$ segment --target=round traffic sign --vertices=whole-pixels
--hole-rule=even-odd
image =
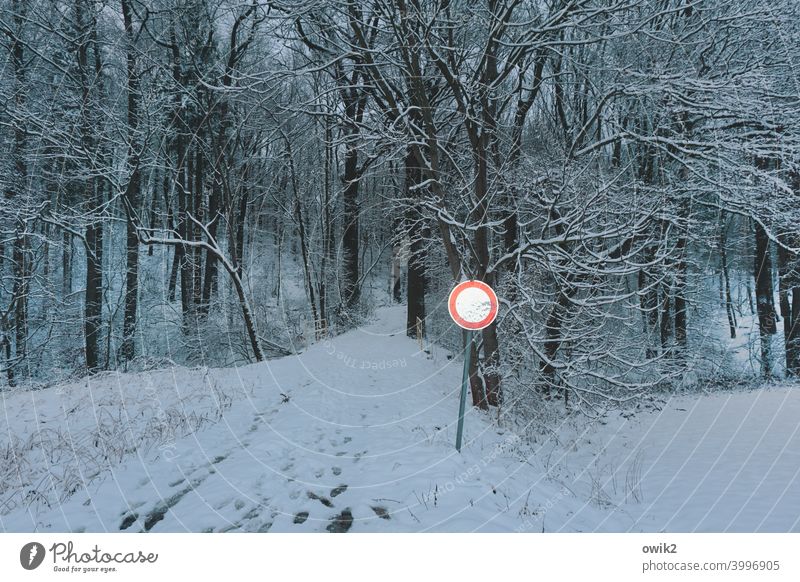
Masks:
[[[459,284],[451,291],[448,303],[449,313],[457,325],[468,330],[479,330],[489,326],[494,322],[498,312],[498,299],[493,289],[484,282],[476,280],[468,280]]]

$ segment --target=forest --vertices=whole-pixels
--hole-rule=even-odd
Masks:
[[[652,393],[742,380],[761,382],[800,374],[800,98],[796,65],[800,54],[800,4],[790,0],[4,0],[0,6],[0,391],[37,387],[115,370],[142,371],[175,365],[229,367],[290,355],[363,324],[380,305],[405,305],[406,333],[417,341],[462,350],[464,338],[447,316],[446,294],[461,279],[480,279],[497,289],[500,315],[472,344],[470,383],[473,406],[524,417],[549,400],[586,413],[639,401]],[[752,321],[755,341],[746,346],[746,371],[729,351],[744,321]]]

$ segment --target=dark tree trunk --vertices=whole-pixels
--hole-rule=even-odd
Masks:
[[[12,349],[11,342],[9,338],[6,319],[2,318],[0,321],[0,350],[4,356],[5,362],[7,382],[10,387],[16,387],[16,381],[14,373],[14,362],[12,356]]]
[[[363,119],[368,93],[359,87],[363,81],[363,71],[356,66],[349,77],[345,73],[340,63],[335,67],[339,92],[344,108],[344,156],[342,181],[344,186],[343,195],[343,212],[342,263],[343,269],[342,300],[345,307],[350,308],[357,306],[360,296],[359,273],[359,246],[360,236],[359,227],[360,205],[358,198],[363,168],[358,168],[358,145],[360,134],[359,125]]]
[[[309,295],[309,304],[311,308],[313,321],[315,330],[315,337],[317,337],[321,330],[321,324],[319,317],[315,295],[315,290],[312,277],[312,269],[306,232],[306,228],[304,214],[301,202],[297,192],[295,192],[295,219],[297,223],[306,288]]]
[[[477,139],[473,139],[473,154],[475,166],[475,196],[477,204],[473,218],[474,223],[478,224],[474,237],[474,245],[477,262],[477,277],[489,285],[494,285],[494,276],[488,272],[490,256],[489,251],[489,227],[484,224],[489,220],[488,211],[488,135],[481,134]],[[484,379],[487,403],[492,406],[498,406],[501,399],[500,375],[497,368],[499,364],[499,343],[497,335],[497,327],[494,323],[482,330],[484,358]]]
[[[168,284],[168,302],[174,302],[176,298],[177,282],[180,269],[180,265],[182,261],[182,247],[176,246],[173,251]]]
[[[15,300],[14,308],[15,320],[15,356],[20,362],[24,361],[27,355],[28,321],[28,278],[29,262],[27,250],[27,237],[24,233],[25,225],[18,222],[19,231],[15,239],[13,249],[13,270],[14,280],[12,293]]]
[[[217,260],[214,254],[207,251],[205,254],[205,265],[204,269],[202,295],[200,309],[202,314],[207,314],[209,310],[213,294],[217,287],[218,271]],[[216,240],[218,229],[220,214],[221,185],[217,181],[216,176],[209,197],[209,223],[208,230],[210,235]]]
[[[426,313],[425,308],[426,278],[424,262],[424,251],[426,232],[423,214],[415,203],[408,211],[406,219],[406,232],[410,241],[410,248],[408,260],[407,305],[407,315],[406,330],[409,337],[416,338],[418,327],[421,334],[425,336],[425,325]],[[418,200],[422,194],[416,187],[422,180],[422,172],[413,153],[409,151],[406,157],[405,189],[407,200]]]
[[[158,170],[154,174],[152,181],[152,194],[150,200],[149,211],[147,223],[148,228],[153,229],[159,228],[158,221],[159,204],[158,189],[159,180],[158,179]],[[154,250],[154,246],[147,246],[147,256],[153,256]]]
[[[220,126],[216,141],[216,145],[213,150],[214,154],[212,184],[208,202],[208,232],[215,241],[218,234],[219,223],[222,217],[223,182],[226,178],[223,174],[226,156],[225,151],[227,139],[227,107],[224,101],[220,106]],[[218,262],[215,254],[206,250],[200,311],[204,315],[208,315],[213,294],[216,292],[218,283]]]
[[[772,376],[772,351],[771,347],[772,337],[776,332],[776,321],[774,309],[772,266],[768,236],[763,226],[756,222],[754,240],[755,251],[754,258],[754,270],[756,307],[758,318],[761,349],[762,374],[768,378]]]
[[[661,293],[660,331],[661,348],[665,350],[669,348],[669,344],[673,329],[673,322],[671,314],[671,292],[670,287],[662,284]]]
[[[102,223],[94,222],[86,228],[87,260],[86,269],[85,314],[85,333],[86,363],[88,372],[94,372],[100,370],[99,355],[99,347],[100,331],[102,324],[102,267],[103,245],[103,228]]]
[[[177,152],[178,166],[178,230],[179,238],[185,241],[189,240],[191,228],[188,222],[189,203],[191,194],[188,190],[188,184],[187,173],[190,174],[192,169],[187,152],[181,147]],[[186,244],[182,244],[181,249],[179,266],[180,284],[180,291],[184,332],[187,333],[193,326],[192,276],[191,269],[191,253]]]
[[[334,236],[333,229],[331,204],[332,206],[331,192],[333,159],[331,120],[326,116],[324,120],[324,174],[322,220],[322,253],[319,280],[319,316],[321,320],[322,333],[326,335],[330,322],[328,311],[328,268],[333,262]]]
[[[795,376],[800,376],[800,282],[796,278],[792,291],[791,314],[791,325],[788,326],[790,330],[787,337],[787,369],[789,373]],[[795,270],[795,276],[798,271]],[[785,327],[788,324],[784,323]]]
[[[344,303],[348,307],[354,307],[359,301],[359,205],[358,201],[359,179],[357,166],[358,156],[358,151],[354,142],[357,134],[353,133],[349,139],[350,141],[346,146],[344,161],[344,173],[343,177],[344,185],[343,199],[344,211],[344,229],[342,241],[343,283],[342,290]]]
[[[177,201],[174,217],[176,235],[183,241],[190,241],[193,227],[189,225],[188,214],[191,210],[192,196],[191,189],[192,161],[188,139],[188,117],[183,96],[177,90],[173,96],[172,127],[175,133],[172,145],[175,167],[174,188]],[[193,299],[192,252],[185,243],[176,247],[173,260],[173,269],[180,280],[180,292],[183,332],[187,335],[194,326],[195,305]],[[174,87],[186,87],[187,81],[181,63],[181,49],[178,44],[174,22],[169,29],[170,42],[169,47]]]
[[[469,383],[473,406],[483,409],[488,409],[484,383],[479,372],[477,338],[473,337],[470,348],[470,366],[468,371],[469,377]],[[462,332],[462,341],[466,346],[466,332]]]
[[[424,248],[425,244],[423,238],[418,234],[411,239],[408,266],[407,295],[408,304],[407,309],[407,336],[417,338],[418,334],[417,327],[422,337],[425,337],[426,331],[425,325],[426,319],[425,297],[426,293],[426,277],[424,263]]]
[[[243,188],[239,200],[238,208],[237,212],[235,238],[235,253],[237,272],[241,278],[243,272],[244,252],[245,228],[249,202],[249,192],[247,188]]]
[[[21,39],[25,16],[22,11],[24,3],[14,0],[12,5],[13,13],[14,31],[11,35],[10,54],[14,78],[14,106],[17,117],[13,124],[14,136],[12,156],[13,164],[13,175],[5,193],[7,204],[15,204],[12,208],[16,215],[14,227],[14,240],[12,248],[12,295],[14,307],[15,353],[17,364],[25,360],[27,353],[28,325],[28,302],[30,259],[28,250],[29,246],[25,216],[27,203],[25,193],[27,189],[28,171],[26,160],[27,138],[23,118],[27,90],[23,43]]]
[[[102,181],[96,175],[85,179],[84,197],[86,201],[89,223],[86,228],[86,271],[84,325],[86,368],[91,373],[101,369],[99,348],[100,332],[102,325],[102,274],[103,252],[103,224],[95,215],[103,201]],[[87,14],[92,14],[91,6],[84,0],[75,0],[75,20],[79,38],[77,47],[78,71],[82,95],[81,141],[85,151],[97,153],[96,128],[92,127],[96,120],[93,116],[97,115],[98,99],[92,99],[91,91],[100,92],[99,81],[102,77],[100,57],[96,35],[96,23],[93,15],[86,19]],[[94,71],[89,70],[89,45],[94,47]],[[86,167],[87,174],[91,172],[91,168]]]
[[[138,132],[139,120],[139,87],[131,8],[128,0],[121,0],[121,5],[127,45],[127,116],[129,136],[128,161],[132,171],[125,194],[126,200],[126,278],[122,352],[123,359],[130,360],[135,356],[135,339],[137,316],[138,294],[139,242],[134,213],[138,212],[140,203],[140,181]]]
[[[796,376],[800,374],[800,259],[782,246],[778,247],[779,293],[779,299],[781,314],[783,318],[786,368],[787,375]]]
[[[193,217],[204,223],[204,194],[203,190],[205,166],[202,149],[198,138],[198,142],[195,149],[194,180],[191,208]],[[203,252],[200,247],[192,246],[192,301],[196,312],[201,311],[202,301],[202,277],[203,273],[202,264]],[[201,227],[193,222],[191,236],[193,241],[201,240]],[[200,132],[198,128],[196,135]]]
[[[641,269],[638,274],[638,292],[643,324],[643,328],[646,344],[646,356],[648,359],[657,357],[658,353],[656,334],[658,330],[659,313],[658,292],[655,282],[645,269]],[[645,260],[650,261],[654,256],[654,249],[650,246],[646,252]]]
[[[727,255],[727,221],[723,213],[720,214],[720,256],[721,266],[724,284],[724,298],[727,317],[728,318],[729,330],[731,339],[735,339],[737,322],[732,300],[731,288]]]
[[[784,338],[787,374],[789,372],[792,358],[791,353],[790,334],[791,336],[793,314],[792,313],[790,299],[790,272],[788,251],[781,246],[777,248],[778,270],[779,276],[778,281],[779,301],[780,311],[784,324]]]
[[[68,232],[64,231],[62,235],[62,291],[65,298],[72,293],[72,263],[73,255],[72,234]]]
[[[544,66],[547,59],[545,51],[541,51],[535,58],[534,65],[532,87],[524,97],[522,83],[520,85],[520,93],[517,101],[511,135],[511,145],[508,160],[509,169],[514,172],[518,166],[522,150],[523,135],[526,118],[541,88]],[[513,181],[516,177],[512,175],[512,183],[506,186],[507,197],[505,215],[503,222],[503,233],[504,249],[506,253],[512,253],[518,248],[519,240],[518,214],[516,208],[518,193],[518,189]],[[510,274],[516,273],[518,261],[510,261],[508,268]],[[513,294],[514,287],[512,285],[507,291]],[[498,159],[497,164],[498,168],[502,165]]]
[[[678,262],[676,266],[674,288],[675,286],[674,299],[674,330],[676,346],[680,350],[686,350],[688,334],[687,329],[687,306],[686,302],[687,284],[687,267],[686,252],[687,240],[683,233],[677,242]]]
[[[540,362],[540,371],[544,379],[543,392],[547,397],[551,396],[552,389],[559,387],[560,383],[556,372],[555,359],[562,342],[561,332],[571,296],[575,293],[574,288],[570,286],[566,291],[559,291],[557,300],[553,304],[545,324],[545,340],[543,345],[544,355],[546,359]]]

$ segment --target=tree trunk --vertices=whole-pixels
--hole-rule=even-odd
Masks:
[[[14,30],[10,47],[10,56],[14,78],[14,106],[16,117],[13,123],[14,137],[12,154],[13,166],[13,174],[5,194],[7,205],[16,202],[15,212],[14,239],[12,250],[12,295],[14,307],[15,353],[17,364],[25,359],[27,355],[28,321],[28,303],[30,259],[28,250],[29,244],[26,219],[28,170],[26,160],[27,138],[23,118],[27,92],[23,44],[20,38],[25,18],[20,0],[14,0],[12,5],[13,13]]]
[[[14,362],[12,358],[11,342],[9,338],[5,317],[0,320],[0,351],[3,354],[5,361],[7,382],[10,387],[16,387],[16,382],[14,372]]]
[[[663,350],[669,349],[669,343],[673,330],[673,322],[671,314],[671,291],[670,287],[666,285],[662,285],[661,290],[660,317],[660,336],[661,346]]]
[[[138,293],[139,243],[133,214],[139,210],[141,182],[139,164],[139,149],[138,138],[139,114],[138,110],[139,86],[133,30],[132,13],[128,0],[121,0],[121,5],[127,45],[127,116],[129,136],[128,161],[132,171],[125,194],[127,214],[126,229],[126,278],[123,335],[121,354],[124,359],[129,361],[135,357],[135,337],[137,317]]]
[[[794,376],[800,376],[800,283],[796,280],[792,290],[791,315],[791,325],[783,324],[790,328],[787,341],[787,371]]]
[[[424,337],[425,327],[426,313],[425,308],[426,278],[424,262],[424,251],[426,232],[423,214],[415,204],[414,206],[408,209],[406,220],[406,233],[410,243],[407,276],[407,311],[406,332],[409,337],[417,338],[418,321]],[[413,153],[409,151],[406,156],[405,195],[408,200],[418,200],[422,194],[416,187],[422,182],[422,172]]]
[[[768,378],[772,376],[772,351],[771,347],[772,337],[777,331],[774,307],[772,268],[768,236],[763,226],[756,222],[754,240],[755,245],[754,268],[756,307],[758,317],[761,352],[762,374]]]
[[[658,354],[656,334],[658,330],[659,313],[658,292],[654,279],[650,275],[645,269],[640,269],[638,273],[638,291],[640,307],[643,323],[643,329],[646,345],[646,357],[649,359],[655,358]],[[651,261],[654,257],[654,249],[651,245],[646,248],[645,261]]]
[[[559,387],[560,383],[554,366],[555,360],[562,343],[562,329],[570,302],[577,292],[577,288],[568,281],[566,289],[560,289],[556,300],[553,304],[545,324],[544,355],[546,359],[540,362],[540,371],[544,377],[543,393],[549,398],[552,388]]]
[[[199,126],[195,133],[196,139],[194,171],[193,177],[194,181],[192,192],[191,207],[192,215],[200,222],[204,222],[204,194],[203,190],[205,165],[199,135]],[[192,300],[195,313],[200,313],[202,305],[202,279],[203,271],[202,266],[203,252],[201,248],[192,247]],[[201,239],[200,227],[193,222],[191,233],[192,240],[197,241]],[[198,120],[198,126],[202,123]]]
[[[101,369],[99,344],[102,321],[102,295],[103,223],[94,215],[103,202],[103,194],[100,177],[92,175],[84,180],[85,187],[84,194],[89,222],[86,228],[86,271],[84,325],[86,368],[91,373]],[[82,94],[81,123],[81,138],[84,151],[97,154],[96,128],[93,127],[99,104],[92,98],[91,91],[100,92],[99,84],[102,74],[99,50],[96,35],[96,23],[93,15],[86,21],[85,16],[92,13],[91,8],[85,0],[75,0],[75,20],[79,37],[77,48],[78,72]],[[94,47],[94,71],[89,70],[88,52],[90,44]],[[91,174],[91,167],[86,167],[85,171]],[[87,160],[87,166],[91,163]]]
[[[344,190],[343,195],[344,213],[343,217],[344,227],[342,242],[343,281],[342,292],[344,303],[349,309],[359,302],[359,213],[358,192],[359,188],[357,163],[358,159],[358,151],[354,142],[357,134],[353,133],[349,138],[346,148],[344,160]]]
[[[13,270],[14,280],[12,293],[15,299],[14,309],[15,317],[15,356],[21,363],[27,356],[28,316],[29,262],[27,248],[27,235],[23,234],[26,227],[23,221],[18,221],[19,230],[15,238],[13,250]]]
[[[519,246],[519,234],[518,217],[516,208],[518,193],[518,189],[514,182],[513,172],[517,169],[521,155],[524,129],[526,118],[541,88],[544,68],[547,59],[545,50],[543,50],[535,57],[532,86],[527,95],[523,98],[523,86],[520,82],[520,93],[517,102],[511,134],[511,145],[508,160],[508,167],[512,174],[512,183],[506,186],[507,197],[503,229],[504,251],[512,254]],[[508,272],[513,275],[517,269],[518,261],[509,261]],[[508,293],[513,293],[514,286],[508,288]],[[498,169],[500,164],[498,159]]]
[[[64,231],[62,235],[62,293],[65,298],[72,293],[72,263],[73,255],[72,234],[66,231]]]
[[[181,261],[182,261],[182,246],[175,246],[172,255],[172,260],[170,268],[170,273],[167,288],[168,302],[174,302],[176,298],[177,280]],[[168,226],[168,230],[178,233],[178,226],[174,214],[172,204],[168,202],[167,222]]]
[[[686,349],[688,336],[687,325],[687,309],[686,300],[688,271],[687,266],[686,253],[687,239],[683,233],[677,241],[678,261],[676,266],[674,286],[675,290],[674,295],[674,333],[677,348],[681,351]]]
[[[178,165],[178,233],[180,238],[185,241],[189,240],[191,228],[188,223],[189,204],[190,194],[188,187],[187,173],[191,173],[191,163],[188,159],[189,157],[184,149],[180,148],[177,153]],[[183,329],[185,334],[189,333],[193,326],[192,276],[191,271],[191,253],[185,244],[181,248],[179,267],[181,304]]]
[[[479,373],[477,338],[473,337],[470,348],[470,364],[468,372],[469,376],[469,383],[473,406],[483,409],[488,409],[484,386],[484,383]],[[467,332],[462,330],[462,343],[466,346],[466,340]]]
[[[251,307],[246,297],[243,284],[237,272],[230,272],[240,305],[246,329],[251,346],[253,350],[256,361],[260,362],[264,360],[264,356],[256,330]]]
[[[330,324],[328,298],[328,267],[334,263],[333,256],[334,243],[331,204],[332,206],[331,192],[333,159],[331,120],[327,115],[324,119],[324,172],[322,221],[322,253],[319,280],[319,314],[322,332],[326,334]]]
[[[488,273],[489,261],[489,228],[484,224],[489,220],[488,211],[488,164],[487,155],[488,135],[481,134],[477,139],[473,140],[475,171],[475,186],[476,209],[472,220],[478,225],[474,237],[474,244],[477,261],[477,276],[490,286],[494,285],[494,275]],[[499,345],[496,322],[492,324],[482,330],[483,346],[485,367],[484,376],[487,403],[492,406],[498,406],[501,399],[500,374],[498,370],[499,362]]]
[[[785,351],[786,371],[787,375],[794,376],[800,375],[800,275],[798,271],[800,264],[798,257],[780,245],[778,251],[779,293],[779,301],[783,323]]]
[[[103,223],[93,222],[86,229],[87,256],[86,267],[85,316],[85,336],[86,364],[88,372],[94,372],[100,369],[99,337],[102,324],[102,267],[103,245]]]
[[[208,211],[208,219],[209,223],[208,230],[211,237],[216,241],[219,223],[221,217],[221,205],[223,186],[222,182],[224,178],[222,172],[225,147],[227,139],[227,132],[225,120],[221,120],[221,125],[217,139],[217,145],[214,150],[213,181],[209,198]],[[217,259],[213,253],[206,251],[200,311],[204,315],[208,314],[212,297],[217,288],[218,280],[218,270]]]
[[[298,226],[298,230],[306,289],[309,297],[309,304],[311,309],[316,338],[321,330],[321,324],[318,313],[315,295],[315,290],[312,277],[312,268],[306,233],[305,221],[301,203],[298,192],[295,191],[295,219]]]
[[[724,284],[724,299],[731,340],[736,338],[736,327],[737,323],[731,295],[731,288],[728,263],[727,258],[727,223],[724,213],[720,214],[720,254],[721,266]]]

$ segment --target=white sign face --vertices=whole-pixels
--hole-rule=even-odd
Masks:
[[[468,330],[479,330],[491,325],[497,316],[498,308],[497,296],[491,287],[481,281],[472,280],[461,283],[454,288],[449,297],[448,306],[451,318],[461,327]]]
[[[491,311],[492,305],[490,296],[482,289],[478,287],[468,287],[459,293],[455,300],[455,310],[462,319],[470,323],[475,324],[480,322],[487,318]]]

